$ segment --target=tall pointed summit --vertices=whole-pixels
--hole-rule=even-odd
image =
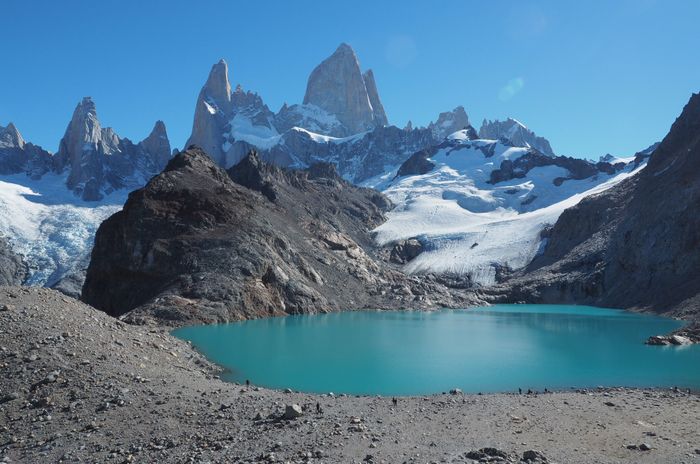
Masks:
[[[121,188],[135,188],[144,184],[144,180],[159,172],[163,168],[170,156],[170,147],[164,124],[159,121],[150,136],[139,144],[134,144],[128,139],[119,137],[112,128],[103,128],[98,118],[95,104],[90,97],[85,97],[76,107],[55,156],[55,166],[58,171],[68,170],[67,187],[86,201],[94,201],[102,199],[104,195]]]
[[[225,166],[225,155],[222,149],[224,129],[228,122],[228,118],[231,108],[231,87],[228,77],[228,64],[222,59],[217,63],[213,65],[206,82],[199,93],[196,105],[192,131],[191,135],[186,144],[185,148],[195,145],[201,148],[221,166]]]
[[[335,116],[346,129],[348,134],[358,133],[386,124],[386,117],[377,92],[373,74],[369,71],[368,76],[370,91],[360,69],[360,64],[354,51],[348,44],[342,43],[333,54],[322,62],[312,71],[308,80],[306,92],[303,103],[307,105],[314,105]],[[373,108],[372,99],[378,108]]]

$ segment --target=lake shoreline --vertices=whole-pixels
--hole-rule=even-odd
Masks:
[[[677,392],[666,389],[613,389],[531,395],[497,394],[471,395],[435,395],[398,398],[396,406],[388,397],[333,397],[238,386],[217,379],[217,369],[186,343],[169,335],[163,328],[129,326],[66,296],[48,289],[0,287],[0,318],[0,462],[77,462],[210,462],[471,462],[467,453],[492,446],[512,457],[537,449],[552,462],[569,463],[612,462],[666,463],[695,462],[700,444],[700,397],[697,393]],[[280,419],[288,404],[303,407],[302,416],[291,420]],[[323,413],[315,413],[317,402]],[[652,450],[640,450],[643,443]]]

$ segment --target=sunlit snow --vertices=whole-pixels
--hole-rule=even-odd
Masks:
[[[477,283],[490,284],[495,281],[496,267],[502,264],[514,269],[526,266],[542,246],[541,232],[547,225],[553,225],[564,210],[576,204],[584,197],[609,188],[640,169],[631,172],[632,165],[616,175],[601,174],[584,180],[567,180],[557,187],[552,181],[557,177],[567,177],[567,169],[555,166],[538,167],[529,171],[525,177],[491,185],[488,181],[492,170],[498,168],[504,159],[514,159],[526,153],[527,149],[507,146],[497,143],[493,156],[487,158],[479,148],[494,141],[467,141],[456,134],[451,138],[463,141],[464,147],[440,149],[431,159],[437,166],[427,174],[402,177],[391,180],[376,178],[372,180],[397,206],[388,215],[388,221],[375,229],[376,241],[382,246],[399,240],[418,237],[427,249],[403,267],[405,271],[411,273],[431,272],[469,274]]]
[[[122,190],[106,196],[100,202],[84,202],[65,186],[66,175],[45,174],[41,180],[32,180],[23,174],[0,176],[0,234],[9,240],[14,250],[25,257],[30,269],[29,285],[51,285],[74,268],[91,250],[96,230],[102,221],[122,208],[129,192]]]

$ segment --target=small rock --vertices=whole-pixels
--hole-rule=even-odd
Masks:
[[[523,453],[522,460],[526,462],[541,463],[547,463],[548,461],[546,457],[540,452],[535,450],[528,450]]]
[[[292,404],[290,405],[286,405],[285,410],[285,412],[283,416],[283,419],[291,420],[300,417],[303,413],[301,407],[297,404]]]
[[[7,304],[0,306],[0,312],[11,311],[15,309],[16,308],[12,305],[8,305]]]
[[[449,393],[453,395],[457,395],[462,394],[462,390],[458,388],[453,388],[455,389],[451,389]]]
[[[642,451],[650,451],[652,448],[649,444],[643,443],[639,445],[639,449]]]
[[[19,394],[15,392],[14,392],[7,394],[0,397],[0,404],[6,403],[12,401],[19,399]]]

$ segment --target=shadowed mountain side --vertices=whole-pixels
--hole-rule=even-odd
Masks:
[[[535,303],[560,303],[573,302],[607,307],[632,308],[694,319],[700,314],[700,94],[694,94],[642,171],[605,192],[587,198],[563,213],[549,234],[547,248],[526,269],[517,273],[506,283],[489,291],[495,301],[525,301]]]
[[[172,325],[225,321],[276,315],[325,312],[342,309],[463,306],[476,301],[473,296],[453,292],[430,276],[418,278],[403,275],[374,257],[370,230],[384,221],[390,202],[378,192],[353,186],[339,177],[331,165],[321,164],[304,171],[287,171],[263,162],[253,152],[227,173],[216,165],[202,150],[192,147],[171,160],[164,172],[152,179],[145,188],[133,192],[122,210],[105,221],[98,230],[82,296],[84,301],[115,316],[128,313],[127,320],[139,323],[153,320]]]

